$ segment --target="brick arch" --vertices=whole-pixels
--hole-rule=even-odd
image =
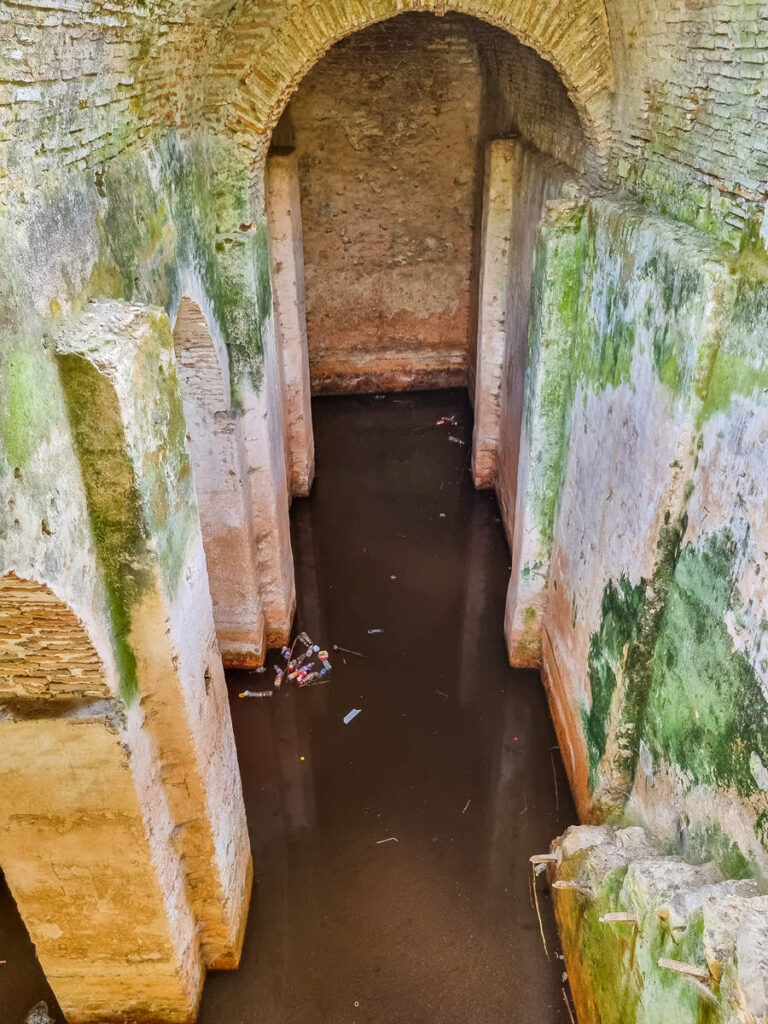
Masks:
[[[221,343],[217,346],[205,317],[198,304],[184,295],[180,301],[174,325],[174,346],[177,363],[177,372],[182,388],[182,397],[193,393],[203,412],[212,418],[218,413],[227,412],[231,406],[228,360],[226,350]]]
[[[407,11],[421,11],[442,14],[451,11],[476,17],[511,33],[555,67],[561,77],[581,119],[587,139],[599,151],[606,147],[610,134],[604,98],[613,90],[613,65],[604,0],[345,0],[295,4],[265,29],[265,11],[252,0],[240,0],[229,24],[234,51],[219,65],[240,74],[238,87],[229,101],[229,124],[233,129],[260,139],[268,136],[302,78],[334,43],[357,31]]]
[[[83,623],[70,606],[60,598],[44,583],[19,577],[12,571],[0,578],[0,700],[47,700],[59,698],[104,699],[112,696],[106,677],[103,663]]]

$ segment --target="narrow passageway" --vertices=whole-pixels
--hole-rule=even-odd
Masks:
[[[243,688],[259,689],[273,675],[230,674],[230,695],[258,881],[240,971],[209,976],[203,996],[200,1024],[323,1024],[375,1022],[406,1024],[537,1024],[568,1020],[562,993],[562,960],[545,960],[529,892],[528,859],[575,819],[541,684],[534,673],[509,670],[501,630],[509,556],[493,494],[473,491],[468,470],[472,414],[464,391],[316,399],[313,407],[319,471],[312,497],[294,502],[292,522],[299,602],[297,625],[331,651],[334,671],[327,685],[284,689],[269,702],[237,698]],[[545,893],[541,895],[551,953],[556,944]],[[342,717],[354,707],[362,712],[346,726]],[[333,653],[333,643],[365,655]],[[455,417],[456,424],[435,425],[441,417]]]

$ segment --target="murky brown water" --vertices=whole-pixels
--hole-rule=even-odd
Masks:
[[[292,518],[299,598],[297,625],[329,649],[334,642],[366,656],[332,654],[334,671],[327,685],[283,691],[270,701],[239,700],[241,688],[261,689],[267,675],[230,675],[232,708],[258,881],[240,970],[208,976],[199,1024],[546,1024],[569,1019],[562,999],[562,961],[545,959],[530,899],[528,857],[576,819],[537,675],[508,668],[501,630],[509,557],[494,497],[473,490],[468,472],[472,415],[463,391],[317,399],[313,407],[319,471],[313,495],[294,503]],[[40,999],[52,999],[19,926],[0,899],[0,959],[9,956],[0,983],[11,1006],[8,1024],[22,1024],[27,1009]],[[557,946],[545,893],[541,895],[550,947]],[[436,427],[436,419],[452,414],[460,425]],[[341,719],[354,707],[362,712],[346,726]]]

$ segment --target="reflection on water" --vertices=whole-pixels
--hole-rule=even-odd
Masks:
[[[561,993],[561,961],[544,957],[529,893],[529,857],[575,819],[541,687],[535,675],[507,667],[502,628],[509,558],[493,495],[473,491],[468,471],[472,416],[463,392],[450,391],[412,395],[319,399],[314,405],[319,474],[312,497],[294,502],[292,521],[299,602],[297,624],[330,650],[333,643],[361,652],[364,658],[332,652],[334,671],[329,683],[300,690],[285,687],[270,701],[238,700],[236,694],[255,677],[231,675],[232,704],[258,883],[240,972],[210,976],[203,999],[201,1024],[383,1022],[402,1024],[541,1024],[568,1019]],[[437,428],[439,416],[456,414],[460,427]],[[548,906],[542,897],[551,948],[556,946]],[[341,719],[354,706],[363,710],[348,726]]]

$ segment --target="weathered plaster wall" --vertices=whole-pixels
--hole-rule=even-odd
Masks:
[[[766,422],[764,354],[759,340],[765,300],[764,257],[739,255],[711,242],[706,235],[626,205],[596,201],[554,205],[545,220],[536,259],[535,306],[524,420],[523,451],[507,634],[515,660],[541,663],[579,808],[584,816],[635,815],[691,857],[714,857],[728,870],[765,877],[768,859],[765,829],[768,777],[764,770],[768,737],[768,690],[763,679],[765,584],[759,522],[765,499],[761,477],[744,467],[757,456]]]
[[[303,81],[289,108],[299,166],[301,189],[307,321],[311,376],[315,392],[451,385],[464,382],[469,328],[470,284],[482,84],[478,54],[462,20],[409,14],[370,28],[336,45]]]
[[[250,885],[250,849],[221,659],[217,649],[201,533],[196,507],[169,322],[162,311],[104,300],[68,322],[56,340],[56,352],[78,459],[81,466],[97,555],[104,576],[118,654],[119,694],[126,706],[138,705],[145,716],[143,725],[161,767],[168,809],[179,827],[175,842],[186,867],[189,899],[198,924],[202,959],[207,966],[235,966],[238,960]]]
[[[122,1019],[145,1019],[148,1011],[162,1020],[182,1024],[194,1020],[203,976],[195,935],[196,923],[184,898],[183,881],[168,835],[168,814],[149,815],[136,779],[147,772],[151,761],[141,762],[120,702],[112,699],[78,705],[66,702],[42,717],[38,706],[30,716],[4,709],[0,723],[0,772],[4,795],[0,811],[0,853],[7,878],[48,979],[68,1020],[86,1022]],[[163,837],[153,836],[150,826],[156,827]]]
[[[286,467],[289,491],[292,496],[305,496],[309,494],[314,476],[314,444],[311,403],[311,389],[307,335],[303,236],[298,165],[295,153],[272,151],[267,162],[266,175],[267,208],[269,225],[272,287],[274,299],[276,335],[283,394],[283,427]]]
[[[32,203],[23,189],[4,193],[2,243],[6,268],[3,346],[0,352],[1,429],[0,468],[3,514],[0,518],[0,569],[49,584],[86,624],[108,667],[114,693],[127,709],[127,736],[114,741],[133,777],[167,915],[180,925],[189,921],[182,958],[192,981],[184,986],[188,1017],[194,1010],[205,963],[235,964],[248,896],[248,846],[233,743],[220,742],[229,727],[221,667],[211,627],[204,554],[195,536],[196,508],[184,451],[184,424],[174,376],[156,352],[134,379],[136,405],[127,421],[131,429],[168,427],[168,446],[143,452],[142,499],[145,514],[136,519],[137,499],[122,501],[132,476],[122,453],[107,451],[122,419],[101,407],[102,391],[74,386],[53,350],[64,324],[75,325],[87,299],[131,295],[171,306],[175,297],[207,281],[232,338],[254,303],[238,308],[238,280],[250,266],[220,251],[227,247],[211,228],[232,224],[212,194],[216,146],[201,139],[183,152],[177,137],[158,136],[142,150],[134,147],[100,171],[72,169]],[[135,551],[150,538],[167,602],[148,601]],[[249,364],[248,344],[231,349],[240,368],[234,382],[262,377],[261,365]],[[148,971],[146,987],[134,991],[135,1007],[161,1013],[162,1006]],[[66,996],[74,1017],[95,994],[81,965],[82,985]],[[211,911],[202,934],[191,906],[200,895]],[[96,445],[89,458],[72,434],[77,423]],[[191,183],[197,173],[206,197],[205,209],[197,206]],[[224,196],[228,205],[237,194],[237,175],[232,176]],[[217,725],[189,736],[187,723]],[[110,998],[113,1013],[123,1012],[126,1004]],[[173,683],[187,687],[180,702]],[[237,213],[235,231],[248,220]],[[81,948],[72,942],[73,965]],[[13,867],[5,864],[13,886]]]
[[[25,516],[6,517],[2,562],[21,569],[30,557],[35,568],[44,560],[57,580],[80,572],[79,553],[90,547],[83,538],[69,544],[43,529],[55,525],[53,479],[60,491],[77,486],[57,372],[42,339],[55,333],[61,318],[82,308],[89,299],[105,295],[162,305],[173,314],[182,294],[195,298],[227,345],[234,403],[245,414],[248,410],[247,394],[256,394],[255,403],[280,407],[262,364],[262,339],[272,331],[265,224],[253,210],[246,165],[222,141],[200,134],[184,143],[173,132],[154,136],[104,166],[103,170],[69,171],[58,186],[27,204],[24,192],[12,191],[4,206],[4,262],[10,269],[5,343],[0,353],[1,371],[4,494]],[[273,632],[284,633],[292,607],[289,547],[271,551],[271,521],[263,526],[261,541],[273,580],[270,613]],[[262,409],[251,433],[250,463],[260,471],[275,444]],[[82,503],[69,499],[66,519],[71,519],[71,529],[88,529]],[[25,471],[28,460],[35,465],[45,446],[40,472]],[[252,499],[257,511],[267,494],[257,490]],[[46,382],[40,391],[31,382]],[[21,536],[38,530],[34,539]]]
[[[215,341],[198,305],[184,296],[179,306],[174,329],[174,343],[178,379],[183,402],[187,444],[193,472],[218,644],[225,667],[254,667],[262,664],[264,656],[264,616],[258,583],[261,573],[251,527],[249,493],[245,471],[246,462],[239,416],[232,406],[228,356],[221,340]]]
[[[643,816],[655,833],[668,840],[674,836],[691,857],[713,856],[734,875],[755,875],[768,883],[768,665],[765,654],[768,641],[768,596],[765,511],[768,495],[763,468],[768,437],[768,356],[765,345],[765,325],[768,312],[768,276],[764,261],[743,255],[728,278],[717,351],[697,427],[698,457],[690,478],[685,527],[658,635],[629,813]]]
[[[487,147],[492,140],[515,140],[521,155],[507,200],[510,208],[508,265],[509,276],[504,293],[499,296],[499,310],[503,316],[505,333],[518,329],[527,337],[528,309],[535,234],[542,206],[534,194],[533,181],[552,181],[552,195],[559,194],[557,183],[569,176],[568,169],[575,178],[596,178],[595,169],[596,152],[586,137],[579,115],[555,68],[511,34],[478,19],[463,18],[467,31],[477,46],[483,80],[481,112],[481,139]],[[470,396],[476,396],[477,343],[482,326],[479,304],[484,301],[480,294],[483,257],[481,231],[475,230],[474,276],[471,287],[473,302],[471,307],[467,380]],[[509,357],[503,359],[502,378],[513,371],[514,365],[526,352],[510,334],[506,347]],[[485,225],[487,214],[484,188],[477,187],[475,225]],[[478,177],[478,186],[487,181],[488,167],[484,157],[483,175]],[[496,387],[490,401],[499,403],[499,391]],[[493,485],[486,473],[483,486]]]

